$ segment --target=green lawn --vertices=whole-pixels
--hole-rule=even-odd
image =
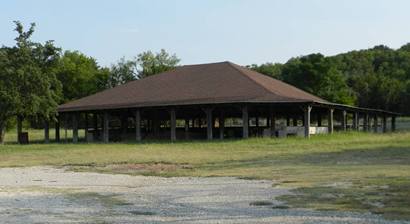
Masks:
[[[279,198],[294,207],[304,207],[327,210],[343,210],[378,213],[392,219],[410,219],[410,132],[403,132],[383,134],[374,134],[351,132],[349,133],[313,136],[310,140],[299,138],[277,139],[266,139],[258,138],[243,140],[176,142],[178,143],[162,142],[95,144],[37,144],[25,145],[7,144],[0,147],[0,167],[48,165],[59,166],[68,166],[71,170],[130,174],[135,175],[184,176],[234,176],[244,178],[266,179],[273,180],[276,185],[294,187],[294,194]],[[37,133],[32,136],[43,136]]]

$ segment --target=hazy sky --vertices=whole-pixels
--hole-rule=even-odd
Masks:
[[[109,65],[124,56],[130,58],[145,50],[158,51],[163,48],[178,55],[182,60],[182,64],[204,63],[228,60],[242,65],[269,62],[286,62],[290,57],[320,52],[326,55],[331,55],[355,49],[364,49],[383,43],[395,49],[410,41],[410,0],[387,0],[383,1],[371,0],[247,0],[189,0],[147,0],[143,1],[131,0],[68,0],[64,1],[50,0],[23,1],[19,0],[3,0],[0,4],[0,44],[13,45],[15,36],[13,20],[20,20],[28,27],[29,22],[35,22],[37,27],[34,37],[35,41],[55,40],[56,44],[66,50],[78,50],[97,59],[100,64]]]

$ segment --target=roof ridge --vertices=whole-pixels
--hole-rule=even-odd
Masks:
[[[206,65],[220,64],[225,63],[229,63],[229,61],[223,61],[221,62],[214,62],[198,64],[193,64],[179,65],[172,68],[168,70],[159,73],[153,74],[155,75],[150,75],[146,77],[142,78],[139,78],[126,83],[125,84],[136,81],[141,80],[148,79],[146,78],[158,77],[159,75],[168,74],[168,73],[178,71],[178,69],[189,67],[201,66]]]
[[[294,86],[282,81],[272,77],[267,76],[258,72],[254,71],[250,69],[236,64],[231,62],[227,61],[229,65],[238,71],[249,79],[253,82],[260,86],[266,91],[270,94],[279,95],[283,95],[279,92],[273,91],[269,89],[262,84],[255,80],[247,74],[244,72],[240,70],[242,69],[254,73],[258,75],[265,76],[271,79],[276,82],[278,82],[296,90],[301,91],[305,93],[318,98],[326,102],[326,100],[321,99],[321,98],[314,95],[298,88]],[[296,100],[300,98],[286,96],[288,97],[285,98],[291,99],[295,99]]]
[[[226,62],[227,64],[234,69],[239,72],[243,75],[248,79],[257,85],[263,88],[268,94],[272,94],[272,92],[264,86],[259,83],[250,77],[245,73],[238,68],[238,67],[242,67],[242,66],[234,64],[234,63],[227,61]]]

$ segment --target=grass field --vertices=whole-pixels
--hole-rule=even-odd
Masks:
[[[180,176],[234,176],[242,178],[267,179],[274,181],[275,185],[293,187],[295,195],[288,195],[280,198],[291,206],[324,210],[344,210],[376,213],[392,219],[410,219],[410,132],[400,132],[392,134],[374,134],[352,132],[313,136],[310,140],[300,138],[276,139],[266,139],[258,138],[243,140],[176,142],[178,143],[160,142],[96,144],[37,144],[25,145],[7,144],[0,147],[0,167],[48,165],[57,166],[65,166],[77,171],[90,171],[139,175]],[[34,133],[32,138],[43,133]]]

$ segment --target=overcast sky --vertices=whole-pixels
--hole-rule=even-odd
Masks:
[[[110,0],[68,0],[64,1],[48,0],[25,1],[19,0],[5,0],[0,2],[0,44],[13,46],[15,36],[13,20],[20,20],[28,27],[29,22],[34,22],[38,25],[33,39],[37,41],[55,40],[56,44],[66,50],[78,50],[97,59],[101,65],[109,65],[124,56],[130,58],[145,50],[159,51],[162,47],[182,59],[182,64],[190,64],[223,61],[231,61],[243,65],[268,62],[286,62],[290,57],[320,52],[326,55],[331,55],[355,49],[369,48],[375,45],[382,44],[397,48],[410,41],[410,1],[404,0],[275,0],[200,0],[157,0]]]

